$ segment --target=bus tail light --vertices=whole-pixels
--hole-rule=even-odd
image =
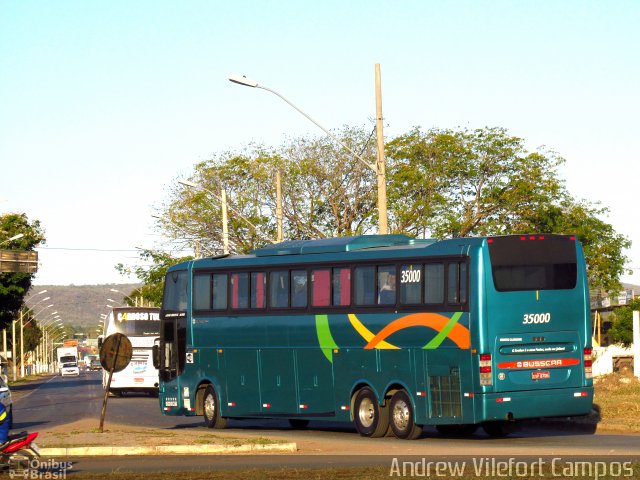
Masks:
[[[584,348],[584,364],[585,378],[590,379],[593,377],[592,370],[592,362],[593,364],[592,355],[592,348],[586,347],[588,348]]]
[[[479,359],[480,386],[492,386],[492,358],[491,354],[480,354]]]

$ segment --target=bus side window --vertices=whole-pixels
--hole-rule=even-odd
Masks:
[[[287,308],[289,305],[289,271],[275,271],[270,273],[269,292],[270,290],[270,306],[274,308]]]
[[[244,309],[248,308],[249,302],[249,273],[233,273],[231,276],[231,308],[236,309]]]
[[[375,293],[375,267],[371,266],[364,267],[357,267],[354,269],[355,303],[357,305],[374,305],[376,296]]]
[[[422,285],[423,283],[422,269],[422,265],[415,265],[402,265],[400,275],[400,300],[402,304],[410,305],[421,304]]]
[[[322,270],[313,270],[311,275],[312,293],[312,306],[330,306],[330,269],[324,269]]]
[[[453,304],[461,304],[466,302],[467,292],[467,285],[466,262],[453,262],[448,264],[448,303]]]
[[[300,308],[307,307],[307,272],[303,270],[295,270],[291,272],[292,286],[291,306],[295,308]]]
[[[213,285],[213,309],[218,310],[222,310],[227,308],[227,284],[228,278],[227,274],[214,274],[212,279]]]
[[[251,272],[251,308],[260,309],[265,308],[266,304],[266,274],[263,272]]]
[[[211,307],[211,294],[210,290],[211,286],[211,278],[209,274],[195,274],[193,280],[193,310],[209,310]]]
[[[351,302],[351,273],[350,268],[335,268],[333,271],[332,283],[333,293],[332,305],[337,306],[348,306]]]
[[[378,268],[378,286],[379,288],[378,303],[382,305],[391,305],[396,303],[396,277],[395,275],[396,271],[395,266],[383,266]]]
[[[425,287],[424,300],[426,304],[444,304],[444,265],[440,263],[425,264]]]

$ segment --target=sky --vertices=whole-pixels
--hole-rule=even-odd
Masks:
[[[638,123],[640,108],[640,3],[636,1],[475,0],[465,1],[398,0],[255,1],[79,0],[0,0],[0,213],[19,212],[41,222],[48,242],[39,250],[39,268],[34,285],[129,283],[137,279],[119,274],[115,264],[137,265],[139,248],[162,248],[165,243],[154,228],[155,216],[178,178],[189,176],[195,164],[223,151],[239,149],[253,142],[277,147],[290,138],[324,133],[274,94],[229,83],[229,75],[242,74],[280,93],[330,130],[346,125],[372,128],[375,117],[375,63],[380,64],[385,137],[392,138],[420,125],[421,129],[502,127],[525,140],[531,150],[545,144],[567,160],[560,173],[574,197],[600,203],[611,211],[604,219],[634,243],[626,253],[635,274],[622,279],[640,285],[640,225],[634,214],[640,169]]]

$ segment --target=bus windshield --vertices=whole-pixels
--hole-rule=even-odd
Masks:
[[[537,290],[562,290],[575,288],[577,280],[577,266],[575,237],[556,235],[515,235],[488,239],[493,278],[496,290],[503,292],[510,291]]]

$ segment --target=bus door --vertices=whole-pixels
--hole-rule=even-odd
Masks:
[[[589,318],[581,250],[574,237],[555,235],[518,235],[487,239],[490,265],[486,270],[486,304],[481,327],[486,333],[486,343],[479,357],[480,385],[492,386],[494,392],[579,387],[585,384],[583,359],[588,341]]]

